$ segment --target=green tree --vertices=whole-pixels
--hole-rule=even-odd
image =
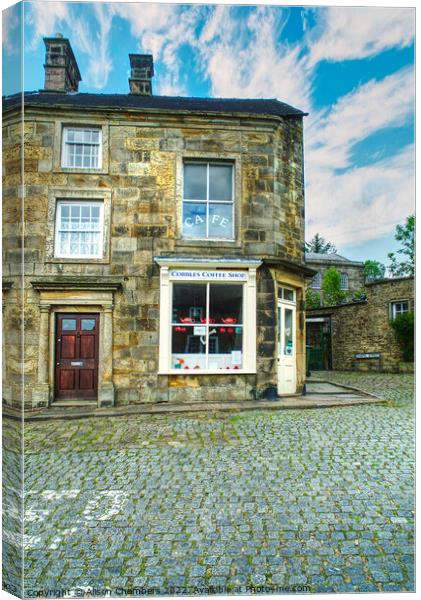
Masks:
[[[412,362],[414,359],[414,312],[409,312],[398,315],[392,322],[391,325],[394,330],[397,341],[401,349],[404,362]]]
[[[320,293],[316,291],[309,288],[306,292],[306,308],[319,308],[321,305],[321,298]]]
[[[364,263],[364,270],[363,270],[365,281],[372,281],[384,278],[386,268],[383,264],[378,261],[374,260],[366,260]]]
[[[334,244],[326,240],[319,234],[317,232],[310,242],[305,242],[305,251],[308,252],[320,253],[322,254],[335,253],[337,250]]]
[[[401,248],[395,253],[389,253],[387,257],[391,260],[388,268],[393,277],[405,276],[410,275],[414,275],[415,269],[415,216],[413,215],[408,216],[404,225],[396,225],[395,240],[401,243]],[[396,255],[402,255],[399,257]]]
[[[323,304],[329,306],[340,304],[346,297],[346,292],[340,289],[341,277],[340,272],[334,267],[330,267],[326,272],[324,276],[322,284],[323,300]]]

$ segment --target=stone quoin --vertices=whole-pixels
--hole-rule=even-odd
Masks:
[[[121,405],[141,403],[246,400],[302,392],[305,378],[305,285],[315,273],[304,261],[303,111],[276,100],[203,98],[154,96],[152,92],[153,62],[151,55],[130,55],[129,94],[78,93],[81,76],[69,41],[60,35],[46,39],[45,88],[3,98],[3,195],[4,401],[11,407],[30,409],[63,404]]]

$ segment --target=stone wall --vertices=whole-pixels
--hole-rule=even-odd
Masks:
[[[183,387],[193,390],[188,396],[200,399],[222,398],[251,398],[268,383],[277,382],[274,335],[273,275],[263,268],[258,275],[258,376],[158,377],[159,269],[153,260],[154,256],[175,255],[209,257],[238,256],[261,258],[274,257],[303,265],[304,208],[301,118],[284,119],[225,117],[212,118],[193,115],[165,115],[62,110],[50,108],[27,109],[23,132],[24,141],[25,185],[20,182],[20,147],[22,126],[17,112],[4,115],[3,252],[3,273],[13,285],[5,305],[5,337],[8,357],[7,374],[12,402],[16,403],[20,381],[19,341],[20,305],[17,292],[23,259],[24,268],[25,336],[24,360],[26,408],[37,405],[33,391],[37,381],[40,317],[39,305],[40,297],[31,282],[70,276],[78,278],[120,278],[122,290],[114,293],[113,326],[113,374],[117,404],[137,403],[181,398]],[[184,158],[224,159],[236,162],[236,242],[193,242],[181,238],[182,168]],[[100,260],[56,259],[51,252],[51,234],[55,224],[50,204],[56,197],[65,196],[67,191],[74,196],[101,198],[106,195],[110,198],[110,224],[109,255]],[[102,170],[88,173],[60,167],[61,129],[63,124],[102,125],[104,149]],[[304,286],[303,275],[292,277],[299,292]],[[22,207],[25,221],[25,248],[23,252],[21,214]],[[283,271],[278,269],[277,277],[282,280]]]
[[[398,300],[414,298],[414,278],[399,278],[397,279],[383,280],[366,284],[365,289],[367,300],[333,307],[327,307],[307,311],[307,317],[330,316],[331,320],[332,352],[332,369],[337,370],[373,370],[394,372],[399,370],[399,364],[402,360],[401,352],[390,324],[390,303]],[[380,353],[380,359],[357,359],[354,355],[363,353]]]

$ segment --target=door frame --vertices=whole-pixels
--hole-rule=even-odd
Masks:
[[[98,401],[98,386],[99,364],[99,354],[101,331],[101,316],[99,311],[70,312],[66,311],[56,311],[55,314],[54,330],[55,336],[55,344],[53,356],[54,364],[53,390],[54,394],[53,402],[67,399],[63,398],[59,398],[58,381],[58,373],[59,369],[57,352],[58,350],[58,336],[59,334],[58,323],[60,315],[66,315],[67,318],[89,318],[90,315],[97,317],[97,327],[95,343],[95,362],[96,360],[94,379],[94,396],[82,396],[78,398],[77,395],[71,397],[67,400],[75,400]]]
[[[287,300],[278,297],[276,306],[277,314],[277,332],[276,345],[277,367],[277,385],[278,395],[288,395],[295,394],[297,389],[297,319],[296,292],[294,289],[294,300],[292,301]],[[292,310],[292,331],[293,353],[292,361],[293,363],[294,387],[293,391],[280,391],[281,385],[281,360],[284,355],[282,354],[283,346],[283,340],[280,341],[280,335],[283,331],[283,317],[285,308],[286,309]],[[281,319],[279,316],[280,312],[281,310]]]
[[[115,391],[113,377],[113,316],[114,294],[122,288],[121,282],[105,278],[102,282],[95,281],[94,289],[89,283],[84,283],[79,280],[62,282],[38,281],[31,282],[33,287],[39,292],[40,325],[38,359],[38,368],[37,383],[32,393],[32,403],[34,407],[51,406],[54,399],[55,338],[55,312],[62,312],[85,313],[94,312],[100,314],[100,334],[98,380],[98,396],[97,407],[104,407],[113,406],[115,402]]]

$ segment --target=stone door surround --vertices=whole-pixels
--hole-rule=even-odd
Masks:
[[[112,317],[114,302],[114,293],[123,286],[120,280],[101,278],[94,278],[58,277],[47,280],[31,281],[32,287],[39,292],[40,323],[37,384],[33,392],[32,399],[33,407],[50,406],[54,399],[55,322],[57,312],[95,312],[100,314],[98,388],[98,407],[114,406],[115,393],[113,379],[113,359],[112,354],[113,332],[113,321]]]

